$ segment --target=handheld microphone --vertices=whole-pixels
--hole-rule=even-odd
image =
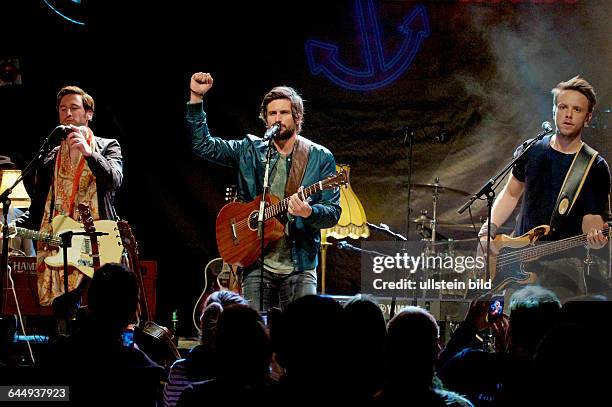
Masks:
[[[60,140],[62,140],[66,139],[67,135],[73,131],[74,131],[70,126],[66,125],[58,125],[52,132],[52,134],[59,136]]]
[[[267,141],[277,136],[280,132],[281,127],[281,123],[280,122],[276,122],[271,126],[266,131],[262,140]]]

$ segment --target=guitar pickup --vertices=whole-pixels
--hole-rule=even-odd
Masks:
[[[80,266],[93,267],[93,262],[94,261],[81,258],[77,260],[77,265]]]
[[[231,233],[232,241],[234,246],[238,246],[239,244],[239,240],[237,234],[236,222],[235,218],[231,218],[230,223]]]

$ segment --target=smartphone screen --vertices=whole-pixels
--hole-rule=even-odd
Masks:
[[[487,322],[491,323],[496,321],[502,317],[504,308],[504,296],[493,296],[489,304],[487,315]]]
[[[122,336],[123,345],[127,347],[132,347],[134,343],[133,337],[134,331],[132,330],[127,330],[127,329],[123,331]]]

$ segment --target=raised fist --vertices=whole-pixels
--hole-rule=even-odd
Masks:
[[[190,83],[190,89],[192,97],[195,93],[195,95],[201,97],[209,91],[213,84],[213,79],[210,73],[197,72],[192,75]]]

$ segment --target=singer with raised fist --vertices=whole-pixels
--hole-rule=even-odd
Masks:
[[[60,124],[53,133],[52,143],[56,144],[42,160],[36,174],[31,206],[23,215],[16,220],[16,225],[27,229],[58,233],[52,229],[52,221],[59,215],[65,215],[78,221],[77,206],[82,203],[88,204],[94,221],[101,219],[117,219],[114,204],[115,194],[122,182],[122,156],[118,140],[96,137],[89,125],[94,115],[95,106],[93,98],[87,93],[77,86],[65,86],[59,90],[56,100],[56,107]],[[41,242],[37,243],[38,290],[40,303],[45,306],[53,304],[55,309],[64,308],[60,313],[71,312],[66,307],[74,309],[81,293],[89,278],[75,268],[69,267],[69,294],[64,297],[63,267],[50,267],[43,260],[49,256],[56,254],[61,249]]]
[[[287,216],[283,218],[284,234],[264,248],[263,272],[259,260],[252,264],[243,264],[240,272],[243,295],[253,306],[261,311],[266,311],[271,307],[284,307],[295,299],[308,294],[315,294],[317,287],[316,271],[320,244],[320,229],[331,227],[337,223],[341,212],[338,189],[326,189],[304,197],[304,187],[317,183],[336,172],[334,156],[328,149],[300,136],[304,118],[303,98],[292,88],[284,86],[274,87],[265,95],[261,104],[259,117],[264,123],[267,130],[262,138],[249,134],[240,140],[224,140],[210,134],[204,109],[203,98],[213,85],[213,77],[208,73],[199,72],[192,75],[189,86],[190,98],[187,107],[186,117],[194,154],[215,163],[230,166],[238,170],[238,199],[243,202],[251,202],[262,195],[267,151],[271,149],[268,183],[270,195],[283,199],[288,197]]]
[[[576,76],[552,88],[552,110],[555,126],[555,131],[539,140],[514,166],[505,186],[495,201],[492,210],[491,225],[491,238],[495,238],[497,229],[505,223],[520,201],[521,205],[516,222],[514,236],[520,236],[531,232],[540,225],[549,225],[551,230],[537,241],[563,241],[571,242],[582,237],[591,249],[601,248],[607,244],[607,232],[604,228],[609,215],[608,198],[610,191],[610,172],[606,160],[583,141],[583,130],[592,119],[596,98],[594,88],[583,78]],[[597,280],[597,272],[584,273],[583,264],[585,257],[585,251],[581,244],[574,250],[562,250],[561,245],[549,245],[545,254],[552,254],[543,261],[526,264],[527,269],[537,275],[537,282],[555,291],[560,298],[593,292],[596,286],[603,290],[602,280],[589,282],[588,279]],[[482,247],[486,248],[488,227],[486,220],[479,234]],[[492,245],[492,253],[497,253],[499,245]],[[515,156],[522,151],[524,144],[517,148]]]

